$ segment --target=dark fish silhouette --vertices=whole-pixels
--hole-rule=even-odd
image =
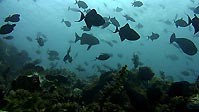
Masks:
[[[71,50],[71,46],[70,46],[67,51],[67,53],[64,57],[63,61],[66,63],[68,61],[70,63],[72,63],[73,59],[70,55]]]
[[[184,38],[176,38],[176,37],[175,33],[173,33],[170,38],[170,43],[176,42],[185,54],[190,55],[195,55],[196,54],[198,50],[195,45],[191,40]]]
[[[144,4],[140,1],[134,1],[132,4],[132,6],[136,7],[140,7]]]
[[[18,14],[15,14],[11,15],[7,17],[6,17],[4,21],[7,22],[18,22],[20,19],[20,15]]]
[[[195,31],[194,32],[195,35],[198,31],[199,33],[199,19],[196,15],[196,14],[193,15],[195,16],[192,20],[188,15],[189,20],[189,24],[193,24],[191,25],[193,26]]]
[[[81,30],[86,31],[90,31],[90,30],[87,26],[83,26],[81,29]]]
[[[125,17],[127,21],[129,20],[133,22],[135,22],[135,19],[134,19],[128,15],[127,14],[122,16]]]
[[[106,60],[110,58],[111,56],[111,55],[107,53],[104,53],[100,54],[97,58],[96,56],[96,60]]]
[[[90,34],[84,33],[83,33],[81,37],[77,35],[79,34],[75,33],[75,38],[76,36],[75,42],[79,41],[80,39],[80,44],[83,45],[87,44],[88,45],[89,45],[87,49],[88,50],[94,45],[95,45],[99,44],[99,40],[94,36]]]
[[[114,9],[114,11],[119,12],[123,11],[123,9],[119,7],[116,7],[116,9]]]
[[[181,19],[175,20],[174,21],[175,24],[178,29],[178,25],[180,27],[187,27],[189,25],[189,21],[188,24],[185,20],[184,21],[182,17]]]
[[[118,27],[120,27],[120,25],[118,21],[117,21],[115,17],[111,18],[110,19],[111,23],[115,26]]]
[[[119,34],[121,41],[124,41],[125,39],[133,41],[137,40],[141,37],[140,36],[135,30],[131,29],[128,23],[127,24],[119,29],[118,28],[117,26],[115,32],[112,33],[120,32],[119,33]]]
[[[140,23],[139,23],[135,26],[139,29],[143,28],[143,25]]]
[[[76,3],[74,4],[77,4],[79,8],[83,8],[84,9],[88,8],[88,6],[85,2],[80,0],[78,1],[76,0]]]
[[[71,27],[71,22],[69,21],[65,21],[63,18],[61,22],[62,22],[63,24],[64,22],[67,27]]]
[[[15,24],[6,24],[0,27],[0,34],[7,34],[11,33],[14,29],[14,27],[17,25]]]
[[[43,34],[40,32],[37,33],[37,39],[36,37],[37,42],[39,45],[40,46],[44,46],[44,44],[47,40],[47,37]]]
[[[147,39],[151,39],[152,41],[158,39],[159,38],[159,34],[157,33],[152,32],[152,35],[147,37],[149,38]]]
[[[107,27],[111,24],[109,21],[106,21],[105,24],[103,24],[101,28],[103,29]]]
[[[14,39],[14,36],[6,36],[2,38],[6,40],[10,40]]]
[[[105,22],[105,21],[101,15],[97,14],[96,10],[94,9],[93,9],[90,11],[84,16],[83,12],[80,11],[81,15],[80,20],[75,22],[79,22],[83,20],[83,18],[88,28],[91,29],[92,26],[100,26],[104,24]]]

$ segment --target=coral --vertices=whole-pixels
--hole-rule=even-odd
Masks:
[[[148,81],[152,79],[155,74],[153,72],[149,67],[139,67],[138,78],[139,80],[144,81]]]

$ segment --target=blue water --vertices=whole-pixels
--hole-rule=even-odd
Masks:
[[[108,70],[101,65],[107,65],[116,70],[118,62],[122,65],[128,64],[128,69],[133,69],[133,63],[131,60],[134,53],[138,54],[140,58],[140,61],[144,63],[144,66],[150,66],[158,77],[160,70],[165,72],[166,76],[172,76],[177,81],[179,80],[194,81],[199,73],[199,68],[198,64],[199,60],[199,55],[189,56],[184,53],[179,49],[170,44],[169,41],[170,36],[174,31],[178,37],[183,37],[192,40],[199,49],[199,38],[193,35],[194,30],[192,26],[183,28],[177,28],[173,22],[173,21],[177,13],[178,19],[183,18],[188,22],[186,14],[187,14],[193,17],[193,12],[188,7],[197,7],[198,2],[193,3],[189,0],[140,0],[145,4],[139,8],[132,7],[131,4],[132,0],[84,0],[88,5],[90,9],[95,8],[100,15],[108,17],[116,17],[122,27],[127,23],[141,35],[141,39],[134,41],[130,41],[126,40],[121,42],[118,34],[113,34],[108,30],[115,30],[115,26],[111,25],[105,29],[94,27],[87,33],[91,33],[99,39],[103,39],[108,41],[115,40],[118,42],[112,47],[100,41],[100,44],[92,47],[89,51],[86,50],[88,45],[80,45],[79,42],[72,44],[67,41],[75,40],[75,31],[80,35],[84,32],[80,28],[85,25],[84,21],[78,23],[73,21],[79,20],[80,16],[80,13],[68,11],[68,7],[78,8],[74,0],[38,0],[35,2],[32,0],[0,0],[0,25],[4,25],[4,18],[11,14],[18,13],[21,15],[20,20],[14,30],[10,35],[16,36],[13,40],[8,40],[7,43],[12,44],[20,50],[26,50],[32,59],[41,59],[42,61],[41,65],[48,69],[51,62],[47,59],[48,55],[46,53],[48,49],[58,51],[59,53],[60,60],[52,62],[54,63],[58,63],[58,68],[65,68],[77,73],[80,77],[84,77],[100,73],[96,69],[91,67],[97,65],[106,70]],[[78,52],[78,55],[71,64],[65,64],[62,60],[71,44],[72,48],[71,55],[73,58]],[[40,47],[35,39],[37,32],[41,32],[46,35],[48,40],[43,47]],[[93,61],[98,54],[103,53],[110,53],[114,56],[110,59],[105,61]],[[147,35],[151,35],[152,31],[160,34],[160,38],[153,41],[147,39]],[[136,20],[135,23],[128,21],[121,15],[128,14]],[[63,18],[71,22],[72,27],[66,27],[61,21]],[[168,55],[176,55],[179,59],[174,62],[166,57]],[[86,72],[78,72],[75,68],[80,65],[86,68]],[[185,76],[180,73],[183,71],[191,71],[191,76]],[[168,20],[172,21],[172,25],[167,25],[159,20]],[[113,11],[117,6],[124,9],[120,13]],[[143,24],[143,29],[137,29],[135,26],[139,23]],[[26,38],[28,36],[32,37],[34,42],[29,42]],[[41,54],[39,55],[35,53],[36,50],[40,50]],[[163,32],[165,28],[169,31],[167,33]],[[122,54],[122,58],[117,57],[118,54]],[[89,65],[87,66],[84,64],[86,61]],[[160,7],[165,5],[165,8]],[[106,8],[104,4],[108,6]]]

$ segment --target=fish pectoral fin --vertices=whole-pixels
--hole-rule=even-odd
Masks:
[[[124,41],[125,39],[125,37],[120,37],[121,41]]]
[[[90,49],[92,45],[89,45],[87,49],[88,51]]]

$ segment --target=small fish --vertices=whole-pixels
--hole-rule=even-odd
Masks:
[[[120,25],[116,18],[114,17],[112,18],[110,18],[111,23],[115,26],[118,27],[120,27]]]
[[[39,37],[36,38],[38,44],[40,45],[38,46],[44,46],[45,41],[44,40],[43,38]]]
[[[33,40],[31,37],[27,36],[26,39],[30,42],[34,41]]]
[[[119,7],[116,7],[116,9],[114,9],[114,11],[119,12],[123,11],[123,9]]]
[[[69,21],[65,21],[63,18],[61,22],[62,24],[64,22],[67,27],[71,27],[71,22]]]
[[[191,56],[196,54],[198,50],[194,43],[190,40],[185,38],[176,38],[176,37],[175,33],[173,33],[170,38],[170,43],[176,42],[185,54],[190,55]]]
[[[7,34],[11,33],[14,29],[14,26],[15,28],[16,24],[10,24],[8,23],[0,27],[0,34]]]
[[[105,21],[105,25],[104,23],[101,28],[103,29],[107,27],[111,24],[108,20],[106,23]]]
[[[174,22],[177,28],[180,27],[186,27],[191,24],[187,23],[184,19],[183,21],[183,18],[176,20],[174,20]]]
[[[132,22],[136,22],[135,19],[134,19],[128,15],[127,14],[122,16],[125,17],[127,21],[130,20]]]
[[[107,53],[103,53],[101,54],[97,57],[96,58],[95,60],[103,60],[101,61],[109,59],[111,56],[111,55]]]
[[[69,11],[70,10],[74,12],[82,12],[80,10],[76,8],[71,8],[69,5],[68,10]]]
[[[99,44],[99,40],[94,36],[90,34],[84,33],[83,33],[81,37],[77,35],[79,34],[75,33],[75,38],[76,36],[75,42],[79,41],[80,39],[80,44],[83,45],[87,44],[88,45],[89,45],[87,49],[88,50],[94,45],[95,45]]]
[[[88,8],[88,6],[85,2],[80,0],[78,1],[76,0],[76,3],[74,4],[77,4],[79,8],[83,8],[84,9]]]
[[[105,22],[105,21],[101,15],[97,14],[96,10],[94,9],[91,10],[84,16],[83,12],[80,11],[81,15],[80,20],[76,21],[77,22],[82,22],[80,21],[84,20],[88,28],[91,29],[92,26],[100,26],[104,24]]]
[[[135,26],[139,29],[143,28],[143,25],[140,23],[139,23]]]
[[[87,26],[83,26],[81,29],[81,30],[86,31],[90,31],[90,30]]]
[[[10,40],[14,39],[14,36],[6,36],[2,38],[6,40]]]
[[[137,40],[141,37],[140,36],[135,30],[131,29],[128,23],[127,24],[119,29],[118,28],[117,26],[115,32],[112,33],[120,32],[119,33],[119,34],[121,41],[124,41],[125,39],[133,41]]]
[[[12,15],[11,15],[5,18],[4,22],[18,22],[20,19],[20,14],[14,14]]]
[[[152,41],[158,39],[159,38],[159,34],[157,33],[152,32],[152,35],[147,37],[149,38],[147,39],[151,39]]]
[[[132,4],[132,6],[136,7],[140,7],[144,4],[140,1],[134,1]]]
[[[70,63],[72,63],[73,59],[70,55],[71,50],[71,46],[70,46],[67,51],[67,53],[64,57],[63,61],[66,63],[68,61]]]
[[[192,25],[194,28],[194,33],[195,35],[198,31],[199,33],[199,19],[196,15],[196,14],[193,15],[195,16],[192,20],[188,15],[189,20],[189,24],[193,24]]]

